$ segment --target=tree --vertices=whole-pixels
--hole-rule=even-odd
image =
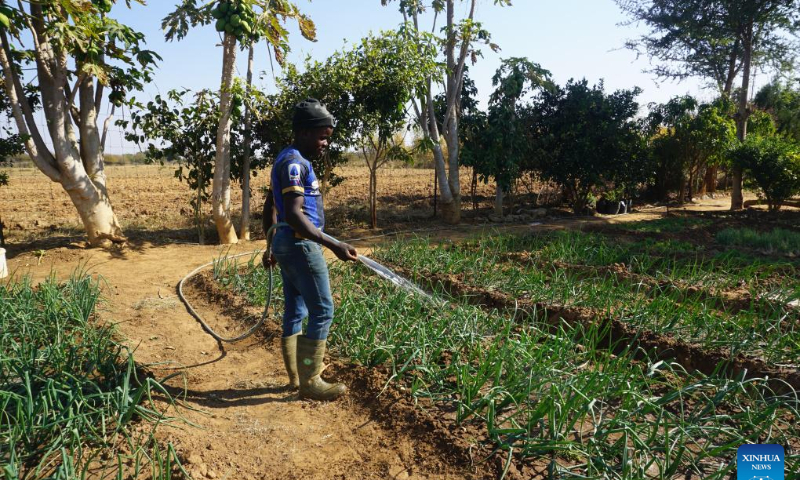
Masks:
[[[606,95],[602,82],[590,88],[586,79],[577,82],[571,80],[563,87],[542,91],[540,102],[535,105],[537,122],[535,128],[539,133],[538,151],[540,156],[539,165],[543,177],[556,182],[564,187],[576,213],[582,213],[587,210],[592,192],[600,185],[630,176],[626,169],[642,168],[640,158],[643,152],[643,142],[639,124],[634,120],[639,108],[635,100],[641,89],[621,90]]]
[[[251,191],[250,187],[251,171],[252,139],[252,121],[253,113],[250,101],[245,104],[244,131],[243,147],[244,147],[242,170],[242,179],[241,183],[242,195],[242,206],[239,237],[246,241],[250,241],[250,205]],[[253,90],[252,84],[254,55],[254,45],[251,43],[248,50],[248,65],[246,81],[246,87],[245,98],[251,99]]]
[[[146,161],[153,162],[175,161],[179,164],[174,176],[185,182],[196,193],[191,203],[195,214],[195,220],[200,244],[205,243],[204,215],[202,205],[208,198],[208,187],[213,175],[212,165],[216,157],[215,138],[218,125],[219,107],[219,99],[216,93],[206,90],[192,94],[189,90],[170,90],[166,99],[159,95],[145,105],[132,101],[130,105],[136,109],[131,110],[130,120],[119,120],[117,124],[127,129],[125,136],[127,140],[145,147]],[[234,107],[233,114],[239,128],[234,131],[233,140],[234,147],[242,143],[238,140],[242,135],[241,111]],[[239,99],[234,99],[235,106],[243,102]],[[193,96],[193,102],[187,102],[187,96]]]
[[[734,147],[730,152],[731,160],[747,172],[753,186],[759,188],[762,196],[767,200],[769,211],[778,211],[784,202],[795,195],[800,194],[800,153],[795,144],[779,137],[762,137],[753,135],[744,142]]]
[[[794,60],[796,44],[791,37],[800,27],[800,1],[792,0],[616,0],[635,21],[644,21],[652,31],[632,44],[633,46],[642,45],[650,56],[666,62],[678,62],[689,74],[713,78],[721,88],[722,94],[730,94],[735,78],[740,70],[742,77],[736,117],[738,139],[743,142],[747,134],[747,122],[751,111],[747,106],[753,65],[756,61],[762,66],[787,67]],[[730,209],[737,210],[743,207],[741,168],[736,164],[733,169],[733,186]],[[682,77],[670,74],[669,67],[664,67],[663,76]],[[726,82],[719,82],[724,77]]]
[[[321,190],[324,196],[328,189],[340,183],[344,179],[334,173],[334,168],[347,160],[345,153],[352,145],[355,118],[354,113],[353,99],[350,93],[351,72],[339,59],[338,53],[321,62],[307,59],[301,73],[295,65],[287,64],[284,69],[284,75],[277,80],[278,93],[265,96],[265,100],[256,106],[260,113],[254,128],[254,138],[259,141],[263,149],[263,155],[267,158],[275,158],[283,148],[291,144],[293,140],[292,127],[292,116],[295,105],[308,97],[317,98],[328,110],[337,122],[328,147],[322,158],[311,160],[315,172],[321,180]]]
[[[306,97],[314,97],[321,101],[337,121],[327,155],[320,159],[313,159],[315,171],[321,172],[323,184],[338,183],[339,179],[333,175],[333,167],[345,160],[345,149],[352,148],[360,152],[370,172],[369,202],[372,228],[377,227],[377,171],[390,160],[411,158],[404,146],[394,141],[394,134],[406,126],[406,107],[412,95],[436,66],[432,55],[421,55],[418,49],[397,32],[384,32],[377,36],[370,35],[351,49],[336,52],[323,63],[307,60],[303,74],[293,66],[288,66],[284,77],[279,80],[280,93],[269,97],[269,105],[261,110],[266,112],[258,126],[256,135],[266,146],[271,155],[275,155],[292,141],[291,130],[292,107]]]
[[[653,106],[649,119],[651,128],[661,132],[653,141],[655,153],[659,165],[657,177],[677,176],[680,202],[687,196],[691,201],[704,171],[710,170],[725,159],[725,154],[735,139],[735,126],[726,112],[726,102],[700,105],[695,99],[689,96],[674,98],[664,105]],[[666,195],[667,186],[670,182],[668,178],[657,178],[659,197],[663,200]]]
[[[504,195],[524,170],[532,169],[532,165],[526,165],[533,157],[532,146],[534,142],[529,136],[535,135],[524,120],[532,111],[528,106],[519,106],[519,102],[525,95],[542,88],[553,89],[554,86],[550,80],[550,72],[524,58],[513,57],[502,61],[492,80],[495,90],[490,97],[488,115],[484,115],[484,124],[474,130],[474,134],[465,140],[463,152],[480,177],[485,181],[490,177],[494,178],[497,185],[495,207],[495,214],[503,216],[502,203]]]
[[[443,80],[446,107],[444,117],[436,118],[432,86],[436,75],[431,74],[412,102],[417,122],[433,152],[444,220],[449,223],[455,224],[460,222],[461,206],[461,196],[459,172],[459,106],[467,56],[475,63],[481,52],[473,47],[476,41],[482,41],[495,51],[499,48],[490,42],[490,34],[475,19],[476,0],[469,0],[469,14],[458,23],[455,17],[456,0],[432,0],[428,8],[422,0],[399,0],[399,7],[406,23],[401,31],[421,50],[428,49],[437,44],[441,46],[444,53],[446,67]],[[440,40],[421,30],[419,16],[430,8],[434,14],[432,31],[436,31],[436,24],[439,14],[445,13],[444,38]],[[440,143],[441,135],[446,140],[448,157],[446,163]],[[510,0],[494,0],[495,4],[510,5]],[[384,6],[391,0],[381,0]]]
[[[410,160],[411,156],[402,143],[395,141],[394,135],[406,125],[406,106],[416,90],[421,89],[426,79],[436,67],[432,57],[422,54],[400,34],[385,31],[381,36],[370,36],[362,40],[358,46],[340,57],[346,71],[351,74],[350,93],[352,97],[353,143],[360,152],[368,168],[370,176],[369,201],[372,228],[377,228],[377,171],[390,160]]]
[[[162,25],[166,31],[166,40],[185,38],[190,26],[205,25],[215,19],[215,27],[223,36],[223,59],[220,92],[220,112],[216,140],[216,152],[212,193],[213,215],[221,244],[238,243],[238,238],[232,221],[230,209],[231,144],[230,140],[233,74],[238,44],[249,45],[253,42],[257,42],[263,37],[271,47],[277,61],[281,64],[288,49],[288,32],[284,26],[288,18],[296,20],[303,36],[310,40],[315,40],[315,24],[298,10],[294,4],[286,0],[215,0],[198,7],[197,0],[183,0],[182,4],[162,21]]]
[[[772,82],[762,87],[756,94],[754,100],[755,106],[771,115],[777,131],[781,135],[791,138],[796,141],[800,141],[800,90],[792,88],[789,83],[782,82],[777,78]],[[752,127],[747,129],[752,131]]]
[[[28,154],[38,169],[65,189],[77,210],[87,233],[89,246],[105,246],[125,240],[108,193],[104,168],[104,148],[109,118],[102,129],[97,125],[106,93],[113,109],[121,104],[127,92],[141,88],[150,78],[154,64],[161,57],[143,48],[144,36],[108,16],[112,6],[111,0],[91,2],[64,1],[29,2],[27,7],[20,1],[17,8],[3,4],[0,12],[9,22],[0,22],[0,64],[3,68],[5,91],[18,132]],[[29,97],[32,84],[37,89],[47,126],[48,142],[36,123]],[[28,63],[35,65],[36,75],[32,83],[27,83],[21,68]],[[33,41],[33,50],[24,50],[23,39]]]

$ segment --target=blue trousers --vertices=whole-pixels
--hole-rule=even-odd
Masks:
[[[272,251],[280,267],[285,301],[285,309],[283,317],[283,337],[291,336],[302,332],[302,323],[304,318],[308,317],[306,337],[313,340],[323,340],[327,338],[334,311],[327,265],[320,245],[309,240],[295,238],[293,231],[287,228],[280,228],[275,235],[272,244]]]

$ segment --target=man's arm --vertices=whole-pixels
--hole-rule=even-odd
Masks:
[[[302,211],[304,200],[304,195],[293,192],[288,192],[283,194],[286,222],[299,236],[311,240],[328,248],[341,260],[357,260],[357,254],[356,249],[347,243],[337,241],[327,236],[323,235],[321,231],[311,223]]]

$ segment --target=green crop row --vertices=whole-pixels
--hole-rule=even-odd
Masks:
[[[464,284],[490,291],[500,291],[512,297],[554,305],[588,307],[641,328],[699,343],[709,348],[726,348],[733,354],[741,352],[758,356],[770,361],[795,363],[800,344],[800,312],[787,304],[800,297],[800,284],[797,277],[785,277],[780,285],[758,280],[760,274],[772,280],[776,268],[787,268],[767,263],[747,271],[753,300],[748,307],[731,313],[715,308],[716,299],[705,295],[702,291],[693,293],[667,285],[653,288],[619,277],[612,271],[599,271],[592,275],[560,266],[542,267],[552,261],[595,267],[624,264],[631,273],[650,272],[656,280],[688,282],[685,277],[695,278],[717,276],[716,285],[726,278],[725,270],[737,269],[736,262],[681,258],[677,256],[660,256],[647,248],[648,244],[627,245],[608,241],[602,237],[575,232],[559,232],[545,235],[483,237],[463,245],[449,244],[434,244],[424,239],[389,244],[376,250],[375,258],[411,271],[417,281],[426,281],[430,274],[457,275]],[[509,251],[526,251],[535,262],[513,262],[506,257]]]
[[[163,398],[170,398],[162,386],[152,379],[138,376],[132,352],[115,340],[113,326],[94,324],[93,312],[101,297],[98,282],[80,274],[61,285],[52,278],[36,286],[26,279],[14,284],[0,285],[0,451],[1,477],[8,479],[74,479],[87,477],[90,469],[107,474],[125,470],[131,478],[146,471],[150,478],[169,479],[177,464],[175,454],[170,445],[163,450],[152,437],[155,426],[167,419],[155,408],[151,395],[155,391]],[[137,419],[148,421],[152,427],[144,434],[132,434],[128,427]]]
[[[762,250],[770,253],[789,254],[796,256],[800,256],[800,233],[793,231],[777,228],[768,232],[759,232],[749,229],[736,229],[730,228],[718,232],[716,236],[716,241],[722,245],[739,246],[744,246],[749,248]]]
[[[422,403],[455,412],[455,422],[484,425],[487,440],[505,457],[549,459],[552,478],[604,478],[621,479],[693,477],[724,479],[734,472],[736,450],[742,443],[777,443],[786,446],[787,471],[800,468],[799,439],[794,424],[798,419],[798,400],[795,395],[775,395],[758,379],[729,379],[686,372],[678,365],[663,362],[633,361],[634,352],[626,351],[613,355],[600,344],[603,333],[591,328],[563,325],[555,335],[535,321],[518,322],[504,315],[461,304],[434,307],[377,278],[364,268],[353,264],[336,264],[330,269],[337,307],[330,339],[333,351],[358,363],[387,369],[391,381]],[[245,295],[264,275],[253,265],[234,274]],[[218,280],[233,284],[224,270]]]
[[[713,220],[693,217],[668,217],[655,220],[617,223],[612,226],[617,229],[627,231],[631,231],[647,233],[671,233],[684,232],[698,228],[704,227],[711,224]]]

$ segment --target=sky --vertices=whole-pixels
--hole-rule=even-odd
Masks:
[[[607,92],[639,86],[643,91],[638,99],[643,111],[650,102],[664,102],[676,95],[690,94],[706,101],[714,98],[714,90],[705,88],[700,80],[691,79],[680,82],[661,82],[645,70],[650,67],[648,59],[624,48],[625,41],[646,32],[644,25],[622,25],[627,19],[613,0],[513,0],[510,7],[495,6],[493,0],[479,0],[475,17],[492,34],[492,41],[502,48],[497,54],[486,47],[482,48],[483,56],[470,70],[470,75],[475,82],[484,108],[492,89],[491,78],[503,57],[525,57],[549,70],[558,84],[564,84],[568,80],[586,78],[591,84],[603,80]],[[154,83],[133,95],[144,101],[175,88],[203,89],[220,87],[222,52],[220,36],[211,25],[194,29],[181,41],[165,42],[160,20],[174,9],[179,0],[149,0],[146,6],[135,4],[129,11],[122,1],[113,8],[112,15],[146,35],[148,48],[164,57],[154,74]],[[307,56],[322,60],[334,52],[372,32],[395,28],[403,20],[395,1],[382,8],[380,0],[294,0],[299,8],[316,23],[318,41],[310,42],[302,38],[294,25],[290,27],[291,62],[301,64]],[[273,75],[280,76],[279,66],[271,67],[266,46],[261,44],[255,52],[255,71],[263,74],[256,84],[267,92],[274,91]],[[106,152],[116,154],[137,152],[137,147],[124,141],[121,131],[116,127],[110,131]],[[239,52],[236,75],[246,76],[246,52]],[[460,1],[456,15],[463,18],[467,12],[468,2]],[[757,85],[770,79],[756,77]],[[433,18],[425,18],[427,24],[429,29]]]

